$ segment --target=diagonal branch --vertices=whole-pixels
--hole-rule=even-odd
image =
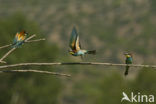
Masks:
[[[28,43],[35,42],[47,40],[44,38],[40,38],[42,39],[31,40],[24,42],[26,43]],[[6,48],[12,46],[14,44],[10,44],[2,46],[1,45],[0,49]]]
[[[0,49],[6,48],[12,46],[12,44],[8,44],[8,45],[1,46]]]
[[[13,48],[7,52],[0,60],[0,63],[5,63],[7,62],[3,61],[9,54],[13,52],[16,48]]]
[[[5,63],[7,62],[3,61],[9,54],[13,52],[16,48],[13,48],[7,52],[0,60],[0,63]],[[36,35],[35,34],[31,36],[24,41],[26,42],[35,37]]]
[[[36,35],[35,34],[27,38],[24,42],[26,42],[35,37]]]
[[[30,72],[39,73],[46,74],[55,75],[62,76],[71,77],[71,75],[67,74],[60,73],[47,71],[33,70],[2,70],[4,71],[0,71],[0,73],[7,73],[20,72]]]
[[[146,65],[132,64],[120,64],[106,63],[91,62],[84,62],[70,63],[63,63],[60,62],[56,63],[22,63],[16,64],[4,65],[0,66],[0,69],[9,68],[13,67],[26,66],[48,66],[63,65],[96,65],[111,66],[123,66],[138,67],[152,68],[156,68],[156,65]]]
[[[24,43],[29,43],[34,42],[43,41],[47,39],[43,38],[42,39],[30,40]]]

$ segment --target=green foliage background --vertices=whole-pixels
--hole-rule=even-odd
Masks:
[[[41,38],[45,37],[47,41],[25,44],[10,55],[6,60],[10,64],[24,62],[78,62],[83,61],[77,57],[73,57],[68,54],[68,43],[70,34],[73,26],[77,26],[83,48],[88,49],[97,49],[97,56],[92,56],[90,55],[86,56],[84,61],[108,62],[119,63],[124,63],[124,58],[123,53],[126,51],[132,51],[134,54],[134,63],[139,64],[156,64],[155,58],[156,48],[155,40],[156,36],[155,5],[156,4],[155,0],[146,1],[136,0],[98,0],[94,1],[86,0],[44,0],[46,1],[40,0],[37,1],[33,0],[12,0],[14,1],[6,0],[1,0],[0,3],[0,46],[11,43],[17,31],[24,29],[30,34],[28,35],[37,34],[37,38]],[[122,67],[87,66],[55,66],[53,67],[19,67],[14,69],[30,69],[54,71],[59,72],[72,74],[72,78],[68,78],[32,73],[12,73],[0,74],[0,104],[106,104],[121,104],[122,92],[126,92],[129,96],[131,92],[145,94],[152,94],[156,96],[155,87],[156,89],[156,72],[149,68],[147,69],[131,68],[128,78],[123,76],[124,68]],[[10,48],[6,49],[0,50],[0,56],[3,56]],[[129,104],[126,101],[122,104]]]

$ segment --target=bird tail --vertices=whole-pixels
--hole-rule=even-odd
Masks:
[[[87,54],[91,54],[95,55],[96,54],[96,50],[91,50],[93,51],[87,51]]]
[[[128,74],[129,68],[129,66],[126,66],[125,76],[129,75]]]

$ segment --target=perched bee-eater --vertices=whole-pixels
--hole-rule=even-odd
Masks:
[[[126,53],[124,54],[126,57],[125,63],[128,64],[132,64],[132,54],[130,53]],[[130,66],[126,66],[125,76],[128,75],[129,67]]]
[[[69,53],[74,56],[81,56],[83,58],[84,55],[87,54],[96,54],[96,50],[89,51],[87,50],[82,50],[81,47],[79,39],[79,36],[75,27],[73,27],[71,35],[70,43],[69,44],[70,48]]]
[[[12,46],[13,47],[15,47],[16,48],[21,46],[24,42],[28,34],[23,30],[24,31],[22,31],[19,33],[20,32],[16,33]]]

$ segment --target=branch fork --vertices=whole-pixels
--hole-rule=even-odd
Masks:
[[[24,42],[27,43],[36,42],[40,41],[44,41],[45,39],[45,38],[33,40],[30,40],[35,37],[37,36],[35,34],[27,38]],[[0,63],[5,63],[7,62],[3,61],[7,56],[13,52],[16,48],[14,48],[10,49],[1,59],[0,57]],[[0,47],[0,49],[6,48],[12,46],[12,44],[8,44],[10,45],[7,45]]]

